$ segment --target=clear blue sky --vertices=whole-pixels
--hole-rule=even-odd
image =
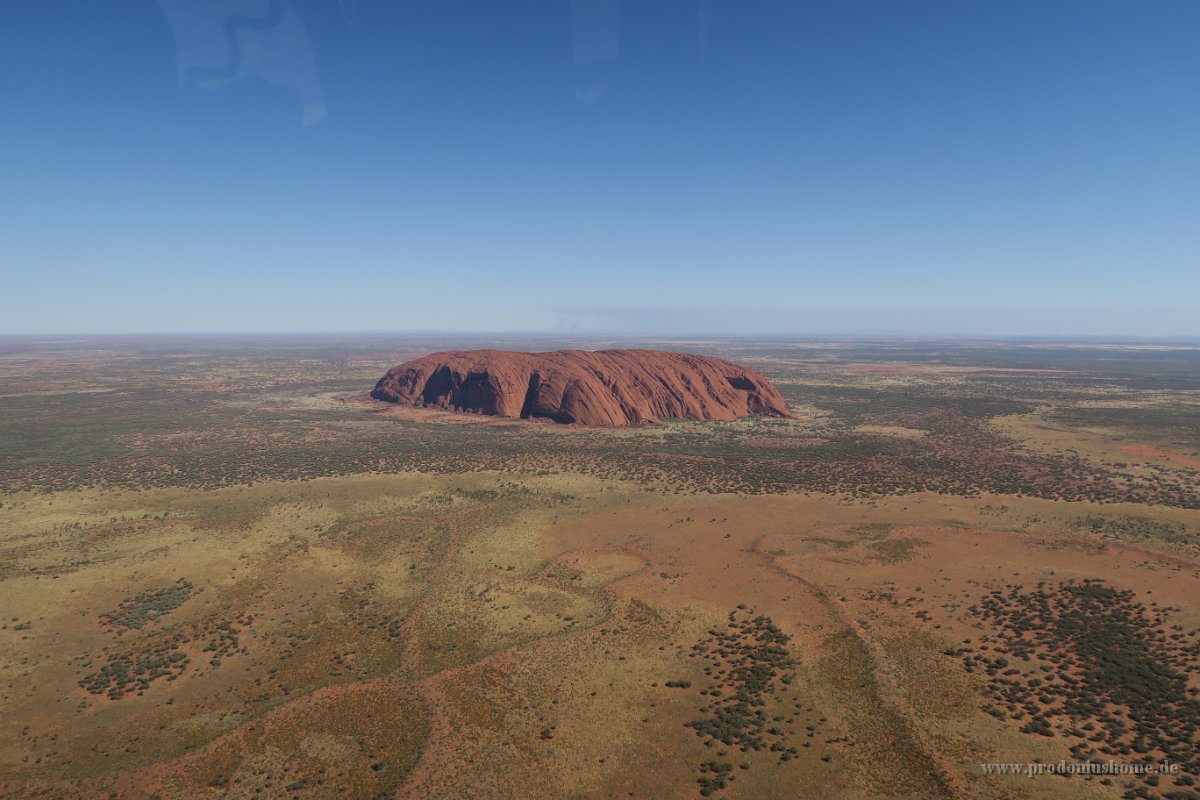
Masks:
[[[823,2],[564,0],[553,2],[405,2],[401,0],[250,0],[126,2],[6,0],[0,9],[0,333],[224,331],[416,330],[683,333],[1200,334],[1200,1],[830,0]]]

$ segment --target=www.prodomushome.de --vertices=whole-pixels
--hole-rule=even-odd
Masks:
[[[1181,772],[1180,764],[1167,760],[1160,762],[1117,762],[1109,759],[1108,761],[1098,761],[1043,763],[1038,762],[1020,763],[980,763],[981,768],[985,774],[1018,775],[1029,777],[1040,775],[1130,775],[1177,774]]]

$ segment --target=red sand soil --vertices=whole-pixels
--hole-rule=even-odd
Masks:
[[[1140,445],[1129,445],[1118,447],[1121,451],[1137,457],[1162,459],[1180,465],[1200,469],[1200,459],[1185,456],[1165,451],[1150,445],[1138,444]]]
[[[552,420],[556,422],[605,427],[633,425],[671,418],[726,421],[753,414],[790,418],[785,401],[765,375],[714,357],[662,351],[632,349],[592,351],[570,350],[535,353],[486,350],[435,353],[394,367],[379,382],[371,394],[375,399],[408,405],[458,409],[500,417]]]

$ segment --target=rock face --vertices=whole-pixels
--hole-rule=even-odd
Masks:
[[[566,350],[538,353],[491,350],[439,352],[394,367],[379,381],[371,394],[376,399],[410,405],[457,409],[503,417],[547,420],[591,426],[624,426],[671,418],[706,420],[730,420],[751,414],[790,417],[784,400],[765,375],[714,357],[652,350],[616,349],[597,351]]]

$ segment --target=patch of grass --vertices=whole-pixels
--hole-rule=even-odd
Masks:
[[[161,589],[144,591],[119,604],[117,609],[100,615],[105,624],[117,631],[142,628],[148,624],[156,622],[185,603],[193,593],[193,584],[183,578],[179,578],[174,585]]]
[[[919,548],[929,545],[928,541],[922,539],[902,537],[876,540],[868,542],[866,546],[875,553],[874,558],[882,563],[893,564],[910,559]]]

